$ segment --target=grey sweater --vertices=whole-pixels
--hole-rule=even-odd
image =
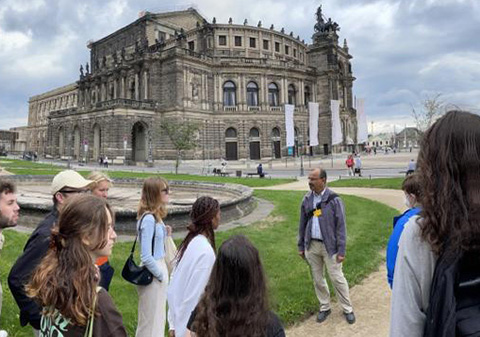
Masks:
[[[407,223],[399,241],[399,249],[396,262],[391,307],[390,332],[390,337],[419,337],[423,336],[424,326],[429,303],[430,289],[436,262],[436,257],[432,251],[430,245],[422,240],[420,236],[420,229],[417,223],[418,216],[414,216]]]

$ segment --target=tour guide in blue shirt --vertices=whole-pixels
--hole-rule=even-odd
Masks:
[[[349,287],[342,270],[342,263],[345,259],[346,245],[346,229],[344,204],[340,197],[326,187],[327,174],[325,170],[321,168],[312,169],[308,176],[310,191],[304,196],[301,206],[300,214],[298,247],[299,255],[307,261],[311,269],[316,295],[320,304],[320,308],[316,322],[323,323],[331,312],[330,305],[330,292],[324,274],[325,265],[336,292],[338,300],[342,307],[347,322],[352,324],[356,321],[349,295]]]

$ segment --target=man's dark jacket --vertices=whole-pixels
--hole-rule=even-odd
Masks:
[[[32,273],[39,264],[48,251],[52,227],[57,222],[58,214],[56,209],[49,213],[46,217],[37,227],[31,235],[25,246],[23,253],[17,260],[12,268],[8,277],[8,281],[9,287],[20,309],[20,322],[22,327],[28,324],[38,330],[40,329],[41,307],[33,300],[26,295],[24,287],[30,280]]]

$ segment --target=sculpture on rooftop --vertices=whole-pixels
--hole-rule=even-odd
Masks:
[[[326,21],[325,22],[324,17],[322,13],[322,6],[320,5],[317,10],[316,14],[316,18],[317,22],[314,27],[315,32],[320,33],[324,33],[335,32],[340,29],[339,25],[330,18]]]

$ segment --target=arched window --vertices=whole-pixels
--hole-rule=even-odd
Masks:
[[[272,129],[272,137],[275,138],[280,137],[280,132],[279,128],[276,127]]]
[[[291,104],[296,105],[296,90],[293,84],[290,84],[288,87],[288,104]]]
[[[311,100],[311,95],[310,88],[309,86],[305,86],[304,93],[304,103],[306,107]]]
[[[270,83],[268,87],[268,91],[269,105],[272,106],[277,106],[279,105],[279,101],[278,99],[279,95],[279,91],[278,86],[274,83]]]
[[[225,137],[228,138],[236,138],[237,136],[237,132],[235,128],[230,127],[230,128],[227,129],[225,133]]]
[[[256,138],[260,137],[260,134],[258,128],[254,128],[256,127],[250,129],[250,133],[249,134],[251,138]]]
[[[235,84],[231,81],[228,81],[224,83],[223,90],[224,96],[223,100],[224,106],[235,106],[236,104],[236,88]]]
[[[254,82],[249,82],[247,85],[247,105],[250,106],[258,106],[258,91],[259,93],[258,85]]]

